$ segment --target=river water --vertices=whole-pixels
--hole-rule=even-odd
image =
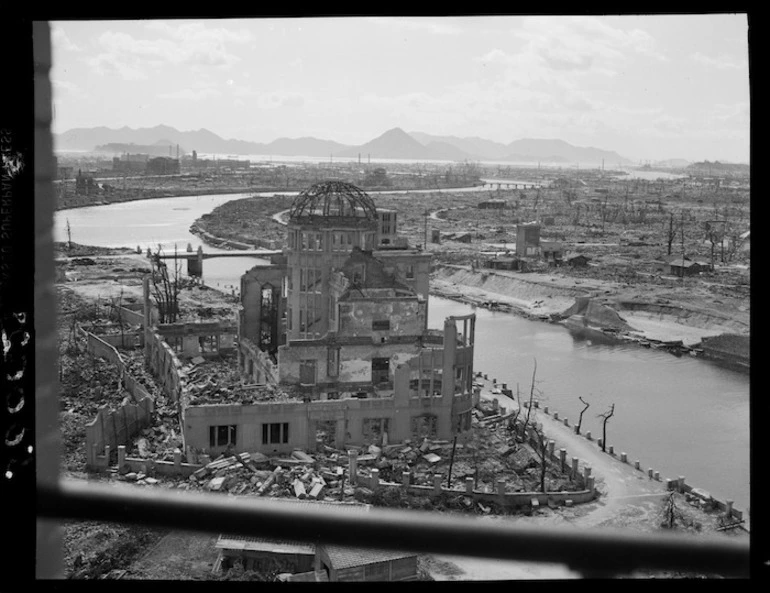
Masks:
[[[503,313],[477,309],[475,368],[516,390],[517,382],[522,393],[528,395],[535,359],[537,363],[536,388],[542,392],[541,401],[574,424],[582,407],[578,395],[591,404],[583,419],[583,428],[601,437],[600,414],[615,403],[615,413],[607,426],[607,441],[618,452],[627,452],[630,462],[639,459],[644,469],[655,468],[665,477],[686,476],[688,484],[704,488],[720,499],[731,498],[742,511],[749,507],[749,376],[702,360],[621,344],[604,344],[582,338],[559,326],[530,320]],[[194,220],[220,204],[252,194],[231,194],[168,198],[119,203],[57,212],[55,219],[55,241],[66,241],[68,220],[73,242],[110,247],[136,247],[156,249],[159,243],[166,252],[184,251],[190,242],[195,250],[202,241],[188,231]],[[238,287],[240,275],[261,260],[251,257],[205,260],[204,277],[208,285],[223,288]],[[428,323],[438,329],[447,315],[466,314],[471,306],[432,296]],[[204,245],[205,252],[223,251]],[[287,195],[287,209],[292,197],[288,192],[278,192]]]

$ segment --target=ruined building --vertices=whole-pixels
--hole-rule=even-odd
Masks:
[[[270,454],[288,452],[295,448],[314,449],[321,434],[335,445],[393,442],[426,436],[444,439],[470,427],[473,390],[474,315],[446,318],[442,331],[427,329],[430,254],[411,247],[397,233],[397,212],[377,210],[371,197],[351,184],[331,180],[310,187],[296,197],[289,214],[286,248],[268,264],[255,266],[240,279],[242,304],[238,348],[239,366],[246,383],[291,385],[300,395],[294,401],[190,406],[184,410],[185,445],[217,453],[230,443],[237,449]]]

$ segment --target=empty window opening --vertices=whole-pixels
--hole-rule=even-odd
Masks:
[[[223,425],[219,426],[209,426],[210,440],[210,447],[222,447],[230,445],[235,446],[236,442],[236,425]]]
[[[289,423],[264,423],[262,426],[262,445],[277,444],[285,444],[289,442]]]
[[[382,383],[388,382],[389,380],[390,358],[372,358],[372,383],[375,385]]]
[[[372,320],[372,331],[385,331],[390,330],[390,320],[386,319],[387,320]]]
[[[437,418],[435,415],[427,414],[411,417],[411,432],[414,438],[419,439],[426,438],[435,438],[437,435]]]

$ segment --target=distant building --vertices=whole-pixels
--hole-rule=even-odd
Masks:
[[[537,223],[531,223],[517,224],[516,247],[516,255],[520,257],[537,257],[541,254],[540,239],[540,234],[541,226]]]
[[[143,173],[146,169],[149,158],[149,154],[130,154],[126,153],[120,157],[114,157],[112,169],[116,172],[129,173]]]
[[[681,276],[690,276],[695,275],[710,269],[710,264],[702,262],[695,261],[686,256],[678,255],[671,255],[669,256],[664,256],[654,261],[652,266],[653,272],[669,275]]]
[[[146,169],[146,174],[157,175],[164,175],[179,174],[180,170],[180,165],[179,160],[168,157],[154,157],[147,162]]]
[[[504,209],[508,207],[506,200],[498,199],[490,199],[478,203],[478,209]]]
[[[540,244],[542,257],[545,261],[557,264],[561,263],[564,253],[564,248],[562,242],[548,241],[542,241]]]
[[[566,263],[572,267],[583,267],[587,266],[591,258],[583,254],[575,254],[566,258]]]

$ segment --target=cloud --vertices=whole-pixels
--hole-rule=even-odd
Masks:
[[[211,88],[193,89],[187,88],[185,89],[159,94],[158,97],[164,99],[200,101],[210,97],[216,97],[222,94],[219,90]]]
[[[724,55],[720,55],[716,57],[708,56],[700,52],[697,52],[690,57],[695,61],[710,67],[721,69],[748,69],[748,64],[746,60],[742,59],[737,60]]]
[[[70,40],[65,31],[60,27],[52,23],[51,26],[51,40],[54,52],[63,51],[79,52],[83,49]]]
[[[70,81],[58,79],[51,76],[51,82],[54,94],[55,95],[69,95],[78,98],[85,98],[87,95],[80,86]]]
[[[452,23],[450,18],[446,17],[425,17],[421,18],[389,17],[372,17],[365,20],[394,30],[399,29],[403,31],[410,31],[418,33],[424,33],[440,35],[460,35],[464,30]]]

